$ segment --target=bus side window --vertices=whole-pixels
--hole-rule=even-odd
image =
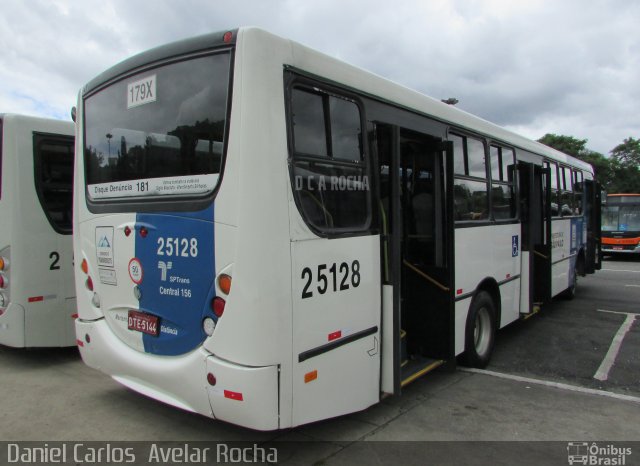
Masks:
[[[482,220],[489,220],[488,195],[488,186],[485,148],[482,140],[456,134],[449,134],[449,140],[453,142],[454,154],[454,220],[459,221]]]
[[[551,182],[551,213],[552,217],[556,217],[560,215],[559,206],[559,194],[558,196],[559,189],[557,165],[555,162],[547,162],[547,165],[550,170]]]
[[[293,136],[292,175],[292,187],[301,215],[310,227],[320,233],[329,233],[366,230],[370,223],[370,193],[362,140],[362,118],[359,106],[355,101],[330,94],[314,88],[294,87],[291,92],[291,125]]]

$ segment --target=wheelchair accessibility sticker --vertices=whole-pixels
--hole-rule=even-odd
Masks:
[[[518,235],[514,235],[513,237],[512,235],[512,257],[517,257],[519,253],[519,239]]]

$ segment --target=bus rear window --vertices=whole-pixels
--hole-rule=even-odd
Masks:
[[[72,231],[72,206],[73,198],[72,194],[73,180],[74,146],[74,137],[69,137],[44,134],[34,134],[34,159],[36,191],[44,212],[55,231],[69,235]]]
[[[117,82],[89,96],[85,101],[84,115],[85,127],[85,145],[84,149],[87,192],[90,199],[99,200],[146,196],[199,196],[211,193],[217,184],[221,168],[225,133],[230,74],[230,53],[226,52],[169,64],[139,73]]]

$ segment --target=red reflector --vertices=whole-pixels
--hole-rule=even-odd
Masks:
[[[304,378],[304,382],[307,383],[308,383],[317,379],[318,375],[318,374],[317,370],[314,370],[310,372],[305,374]]]
[[[211,306],[213,311],[216,316],[220,318],[223,315],[226,303],[225,303],[224,299],[223,299],[219,297],[215,297],[212,301]]]
[[[77,346],[82,347],[84,347],[84,342],[78,339],[76,340]]]
[[[328,341],[332,341],[338,339],[342,337],[341,331],[335,331],[337,332],[330,333],[328,336]]]
[[[75,313],[71,315],[72,320],[73,319],[77,319],[79,316],[79,314],[77,313]]]
[[[131,228],[129,226],[125,226],[124,231],[125,236],[129,237],[128,236],[131,234]]]
[[[229,31],[225,33],[223,37],[223,40],[225,43],[229,43],[231,40],[233,35],[232,32]]]
[[[211,373],[208,373],[207,375],[207,379],[208,383],[212,386],[215,386],[217,381],[215,376]]]
[[[224,394],[225,398],[227,398],[239,401],[243,401],[243,397],[242,393],[235,392],[227,390],[224,390]]]
[[[459,295],[463,293],[463,289],[458,289],[457,292],[458,296]]]
[[[44,301],[44,296],[39,296],[35,297],[29,297],[28,300],[29,303]]]
[[[148,234],[148,229],[144,226],[140,228],[140,236],[144,238],[146,238]]]

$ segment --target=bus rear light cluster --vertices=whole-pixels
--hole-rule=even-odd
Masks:
[[[86,289],[94,293],[92,297],[91,302],[93,306],[99,308],[101,304],[100,297],[97,292],[94,292],[94,284],[92,279],[89,274],[88,263],[85,257],[82,261],[80,267],[83,273],[87,276],[85,283]]]
[[[218,286],[222,292],[227,296],[230,292],[231,285],[232,281],[232,277],[230,275],[222,273],[218,278]]]
[[[226,304],[225,300],[220,297],[214,297],[211,303],[211,308],[214,313],[218,318],[222,317],[223,314],[225,309]]]
[[[206,317],[203,321],[203,330],[207,336],[212,336],[216,326],[216,322],[210,317]]]

